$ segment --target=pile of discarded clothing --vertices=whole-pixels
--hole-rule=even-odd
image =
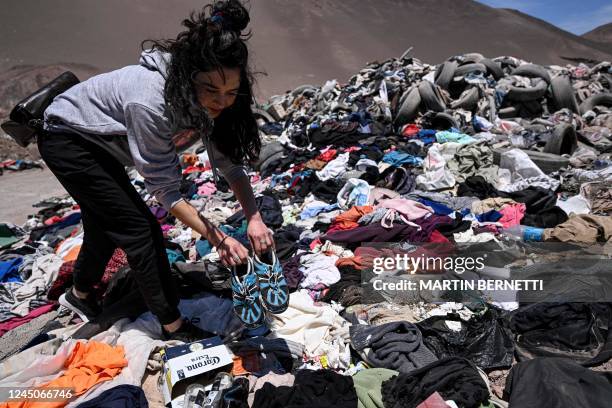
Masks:
[[[274,230],[275,252],[291,292],[287,311],[270,316],[259,329],[246,329],[233,311],[230,271],[221,265],[215,247],[172,217],[145,191],[143,179],[133,170],[129,175],[162,227],[169,259],[182,298],[180,311],[202,329],[219,335],[233,354],[233,381],[216,406],[248,407],[312,406],[331,407],[608,407],[612,398],[612,302],[604,280],[610,276],[612,227],[612,64],[543,67],[509,57],[488,59],[478,54],[465,54],[433,67],[407,55],[368,65],[345,84],[329,81],[321,87],[306,85],[270,99],[258,113],[263,146],[259,160],[248,171],[263,221]],[[45,200],[23,226],[0,225],[0,387],[73,387],[74,393],[67,406],[163,406],[157,382],[161,375],[163,340],[158,322],[140,303],[125,252],[116,250],[95,293],[105,310],[101,318],[85,323],[58,306],[57,298],[68,287],[83,238],[79,207],[69,198]],[[471,290],[468,299],[427,302],[423,297],[371,292],[372,259],[417,246],[436,254],[464,245],[473,253],[495,254],[495,262],[484,269],[492,276],[553,274],[571,278],[576,271],[584,272],[577,281],[555,280],[550,299],[533,299],[519,291],[503,302]],[[215,183],[206,152],[195,149],[181,156],[183,175],[181,193],[210,221],[249,247],[245,217],[224,180]],[[410,278],[433,273],[429,270],[406,276]]]
[[[44,164],[42,160],[32,161],[34,160],[22,160],[8,160],[0,161],[0,176],[6,171],[21,171],[36,168],[42,169]]]

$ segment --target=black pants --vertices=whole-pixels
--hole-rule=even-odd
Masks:
[[[76,134],[44,132],[38,136],[39,151],[46,164],[81,208],[84,231],[84,240],[74,268],[74,286],[78,291],[89,292],[94,284],[100,281],[106,266],[116,248],[124,250],[140,291],[150,311],[157,316],[161,324],[170,323],[181,317],[177,307],[179,301],[177,289],[172,277],[163,241],[163,235],[158,222],[131,183],[122,165],[104,149]]]

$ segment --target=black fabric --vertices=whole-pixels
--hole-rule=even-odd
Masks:
[[[330,204],[337,203],[337,196],[339,192],[345,184],[344,180],[333,178],[325,181],[315,181],[311,186],[311,192],[319,199]]]
[[[361,271],[354,268],[353,266],[347,265],[338,267],[341,277],[339,281],[331,285],[326,293],[321,300],[330,304],[332,300],[340,303],[345,307],[360,303],[361,303],[363,293],[363,289],[361,286]]]
[[[177,262],[173,264],[173,268],[182,298],[189,298],[201,292],[206,291],[213,292],[218,295],[223,296],[231,295],[231,270],[215,263],[199,261],[190,263],[182,262]]]
[[[612,305],[605,303],[537,303],[519,307],[508,316],[509,326],[516,337],[517,360],[527,360],[538,356],[561,357],[566,357],[587,366],[600,364],[612,358]]]
[[[526,213],[531,214],[536,214],[548,208],[555,206],[557,199],[556,194],[552,191],[541,187],[531,186],[526,189],[510,193],[502,193],[501,196],[513,199],[514,201],[526,204]]]
[[[180,184],[179,191],[183,197],[184,198],[188,200],[192,199],[195,194],[197,194],[198,187],[194,181],[192,180],[187,179],[183,179]]]
[[[380,367],[395,370],[401,373],[408,373],[436,361],[436,357],[422,342],[422,336],[417,326],[412,323],[404,321],[397,321],[376,326],[360,325],[353,325],[349,327],[351,346],[360,353],[367,363],[374,367]]]
[[[275,231],[274,234],[275,252],[278,259],[282,261],[287,260],[298,250],[298,244],[300,235],[303,230],[300,228],[293,225],[288,225]]]
[[[384,154],[379,147],[372,145],[368,146],[364,146],[359,150],[350,152],[349,155],[348,166],[354,167],[357,162],[361,159],[369,159],[378,162],[381,160]]]
[[[498,191],[493,185],[489,183],[481,176],[471,176],[466,178],[464,182],[460,183],[457,190],[457,195],[460,196],[476,197],[482,200],[487,198],[494,197],[498,197],[501,195]]]
[[[585,368],[567,359],[555,358],[536,358],[536,359],[519,363],[513,366],[507,378],[504,393],[504,399],[508,400],[510,408],[536,407],[541,408],[565,408],[572,407],[609,408],[612,404],[612,372],[596,372]]]
[[[561,208],[557,206],[546,208],[535,213],[526,213],[521,221],[521,224],[541,228],[553,228],[560,224],[561,224],[568,220],[568,216]]]
[[[301,370],[296,372],[293,386],[282,386],[276,387],[266,382],[261,389],[257,390],[254,397],[253,408],[295,408],[299,407],[346,408],[355,408],[359,405],[352,377],[338,374],[330,370]]]
[[[271,228],[278,228],[283,224],[282,211],[282,207],[279,200],[271,190],[266,190],[259,196],[255,200],[263,221],[265,225]],[[243,210],[241,210],[226,219],[226,223],[238,228],[245,219]]]
[[[377,186],[393,190],[403,195],[412,192],[416,187],[416,179],[417,175],[409,168],[409,165],[404,165],[399,167],[389,167],[382,172],[378,178]]]
[[[410,143],[402,143],[398,146],[398,150],[414,156],[424,157],[426,155],[423,150],[422,146],[417,143],[413,142],[408,142]]]
[[[101,407],[110,408],[146,408],[149,406],[143,390],[139,387],[132,385],[127,385],[119,385],[105,391],[97,397],[78,405],[79,408],[97,408]]]
[[[74,285],[79,291],[89,292],[102,277],[106,265],[117,247],[126,251],[128,261],[148,308],[156,315],[162,324],[168,324],[181,317],[177,307],[179,300],[167,257],[160,225],[131,183],[122,165],[108,152],[78,135],[41,133],[38,138],[38,145],[41,156],[63,186],[80,206],[85,235],[83,243],[74,267]]]
[[[460,213],[456,212],[455,214],[455,218],[448,223],[437,226],[436,230],[446,237],[450,238],[456,233],[464,232],[468,230],[472,227],[471,221],[464,221],[463,217]]]
[[[490,308],[481,315],[474,315],[466,322],[457,314],[451,314],[444,316],[434,316],[416,324],[422,332],[424,344],[439,358],[450,357],[454,356],[467,358],[483,370],[489,370],[510,367],[513,361],[514,345],[512,334],[504,325],[504,321],[498,309]],[[447,321],[454,322],[462,327],[460,331],[451,330],[446,323]]]
[[[379,167],[369,166],[365,169],[365,171],[359,178],[367,182],[371,185],[376,185],[379,180],[381,179],[381,175],[378,168]]]
[[[436,362],[407,374],[400,374],[382,383],[382,398],[385,408],[415,408],[432,394],[437,391],[445,400],[452,400],[459,406],[463,408],[478,408],[480,404],[488,401],[489,393],[486,385],[479,373],[472,363],[463,358],[451,357]]]
[[[244,377],[234,378],[232,385],[228,388],[223,391],[222,398],[222,403],[221,408],[249,408],[248,404],[249,384],[249,380]]]
[[[359,132],[359,124],[355,122],[343,121],[345,122],[339,122],[331,120],[325,122],[322,126],[310,131],[310,140],[314,146],[322,147],[327,145],[342,146],[346,147],[357,144],[359,140],[368,136]]]

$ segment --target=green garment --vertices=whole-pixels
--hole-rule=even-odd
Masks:
[[[381,390],[383,381],[385,381],[399,374],[399,372],[393,370],[382,368],[373,368],[360,371],[353,376],[354,384],[358,399],[358,408],[384,408]]]

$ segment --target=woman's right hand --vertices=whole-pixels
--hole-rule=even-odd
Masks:
[[[228,267],[234,266],[246,263],[248,259],[249,254],[247,249],[237,240],[229,236],[228,236],[223,239],[223,241],[217,248],[217,252],[219,253],[222,264]]]

